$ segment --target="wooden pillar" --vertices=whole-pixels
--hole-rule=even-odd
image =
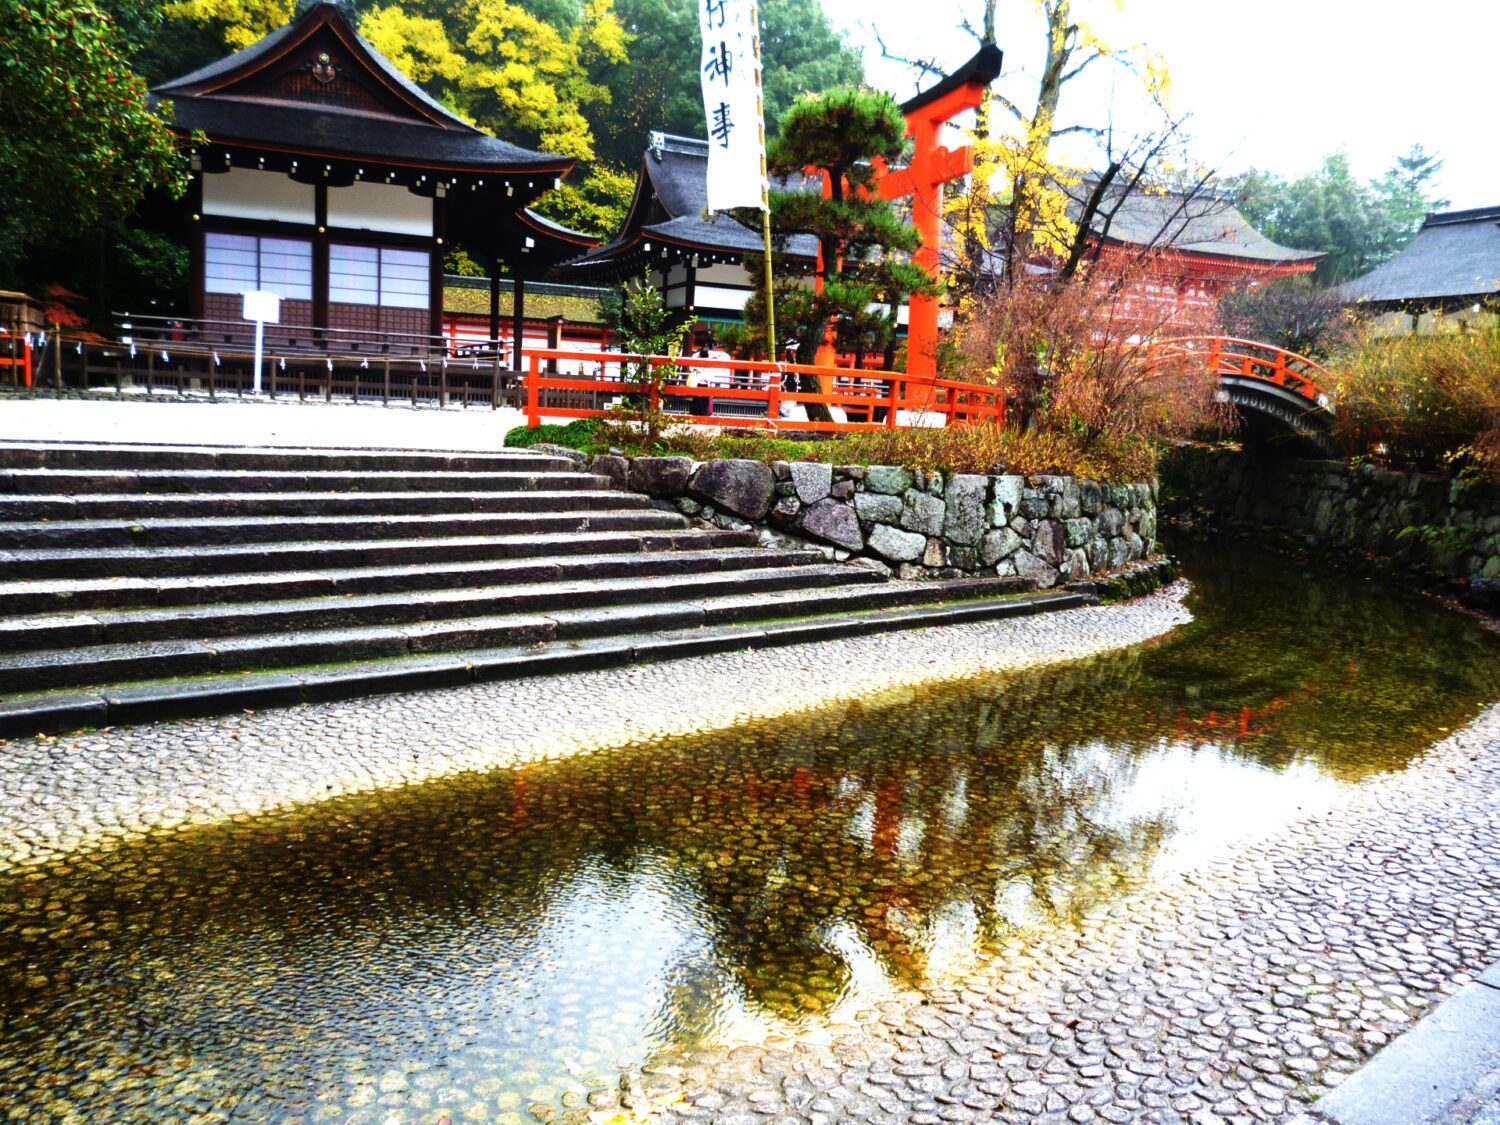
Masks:
[[[493,343],[498,343],[500,336],[501,321],[500,310],[500,287],[499,282],[500,262],[497,256],[490,261],[489,292],[489,325],[488,332],[489,340]]]
[[[201,322],[205,314],[205,236],[201,219],[202,209],[202,171],[193,171],[188,190],[188,205],[190,209],[191,220],[187,242],[189,254],[189,298],[188,311],[191,319]]]
[[[525,278],[521,271],[512,264],[513,299],[512,322],[512,369],[519,374],[523,370]]]
[[[320,182],[315,185],[315,231],[313,241],[312,276],[312,320],[315,339],[328,340],[326,330],[329,326],[330,258],[328,233],[328,184]]]
[[[440,338],[443,333],[444,287],[444,260],[446,248],[445,226],[446,214],[446,188],[439,184],[433,200],[433,231],[434,237],[430,263],[430,308],[429,331],[431,336]]]
[[[562,331],[564,320],[562,314],[547,319],[547,347],[552,350],[560,350],[562,346]],[[547,368],[548,373],[554,375],[558,373],[558,364],[555,358],[548,361]]]

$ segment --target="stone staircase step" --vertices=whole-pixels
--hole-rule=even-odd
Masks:
[[[559,513],[589,511],[639,511],[652,508],[650,499],[639,494],[596,490],[469,492],[241,493],[164,495],[128,494],[97,496],[0,496],[0,526],[31,520],[57,522],[126,520],[137,524],[156,520],[278,517],[304,519],[328,516],[358,515],[364,517],[435,514]]]
[[[803,619],[771,619],[751,624],[698,627],[664,627],[595,638],[579,634],[547,640],[456,649],[445,654],[412,653],[352,661],[336,667],[226,675],[186,669],[195,662],[212,664],[216,650],[192,643],[157,646],[157,668],[175,664],[184,670],[158,672],[161,679],[86,691],[68,687],[0,697],[0,737],[50,732],[80,727],[141,722],[340,699],[394,691],[427,690],[502,679],[512,679],[752,648],[763,648],[901,629],[938,626],[1060,610],[1086,604],[1076,592],[975,597],[971,586],[967,597]],[[668,603],[637,623],[691,618],[693,609]],[[318,644],[348,652],[356,650],[357,638],[324,637],[301,651],[305,654]],[[938,593],[948,592],[945,583],[900,585],[903,590],[928,584]],[[231,661],[244,659],[245,649],[228,654]]]
[[[776,618],[787,618],[925,604],[940,601],[1013,595],[1034,590],[1036,584],[1030,579],[1009,577],[965,579],[942,582],[906,583],[880,583],[841,589],[807,590],[791,589],[754,595],[732,594],[703,601],[706,625],[721,625]]]
[[[496,492],[577,491],[605,490],[610,484],[605,478],[572,470],[557,472],[538,471],[422,472],[391,473],[338,470],[310,470],[300,472],[241,470],[0,469],[0,495],[27,496],[61,495],[94,496],[121,494],[205,494],[313,491],[321,493],[468,492],[483,490]]]
[[[205,546],[279,542],[291,537],[300,539],[359,540],[414,536],[427,537],[528,534],[596,530],[648,530],[687,529],[687,521],[678,514],[648,509],[614,511],[358,516],[196,518],[192,519],[86,520],[41,523],[26,521],[0,521],[0,551],[50,547]]]
[[[0,468],[61,468],[86,469],[314,471],[421,472],[435,471],[458,472],[564,472],[574,469],[569,459],[510,449],[484,453],[465,451],[355,449],[332,447],[267,447],[0,441]]]
[[[782,551],[753,548],[713,548],[447,563],[233,575],[192,575],[175,578],[123,577],[0,582],[0,620],[15,616],[117,609],[286,600],[345,594],[361,594],[590,579],[614,579],[821,564],[824,557],[817,551]]]
[[[831,565],[806,565],[614,579],[587,579],[568,582],[534,582],[497,586],[312,597],[293,600],[242,602],[160,608],[102,610],[95,613],[50,614],[13,616],[0,620],[0,652],[14,653],[71,646],[82,650],[87,646],[192,639],[211,639],[274,632],[306,632],[380,625],[399,625],[469,617],[494,617],[545,612],[561,620],[567,611],[591,611],[623,606],[627,611],[649,603],[717,598],[732,594],[744,599],[794,589],[811,597],[814,589],[881,581],[873,572]]]
[[[754,533],[688,529],[583,531],[448,537],[426,539],[304,540],[238,545],[163,547],[139,546],[0,550],[0,564],[7,576],[92,579],[119,577],[172,577],[357,568],[365,567],[438,566],[448,563],[532,559],[581,555],[684,551],[751,546],[757,541]]]

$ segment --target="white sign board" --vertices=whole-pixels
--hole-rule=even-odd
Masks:
[[[709,152],[707,179],[707,206],[709,211],[763,206],[761,164],[762,148],[759,68],[755,40],[758,33],[754,0],[698,0],[702,46],[700,65]]]
[[[245,320],[261,323],[279,324],[281,297],[272,291],[257,290],[242,293],[243,303],[242,315]]]

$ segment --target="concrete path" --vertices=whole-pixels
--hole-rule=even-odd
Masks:
[[[1293,1125],[1500,1125],[1500,966],[1498,962],[1390,1045]]]
[[[159,395],[152,398],[96,399],[44,399],[0,398],[0,440],[271,445],[276,446],[359,446],[378,448],[484,451],[501,448],[505,432],[526,422],[524,414],[507,406],[494,411],[485,406],[423,407],[281,402],[183,400]]]

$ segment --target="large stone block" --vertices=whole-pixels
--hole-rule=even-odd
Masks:
[[[866,491],[899,496],[913,485],[913,474],[907,470],[897,466],[869,466],[866,471],[865,480]]]
[[[1012,557],[1016,575],[1034,580],[1039,588],[1048,588],[1057,584],[1059,574],[1058,570],[1037,556],[1026,550],[1020,550]]]
[[[830,499],[824,499],[804,509],[798,520],[799,526],[810,535],[851,551],[858,551],[864,548],[864,542],[853,507]]]
[[[947,504],[941,499],[918,490],[914,487],[902,496],[902,506],[899,518],[900,526],[908,530],[925,535],[941,535],[943,530]]]
[[[1021,537],[1009,528],[1001,528],[987,532],[980,543],[980,558],[984,565],[991,566],[1012,554],[1022,546]]]
[[[986,502],[989,486],[987,477],[971,474],[954,475],[948,482],[945,493],[946,514],[943,525],[943,536],[955,544],[971,546],[979,542],[988,525]]]
[[[1024,478],[1018,475],[1001,475],[993,478],[992,487],[992,501],[989,521],[992,526],[1003,527],[1017,515],[1024,488]]]
[[[1037,478],[1041,490],[1048,500],[1050,514],[1059,519],[1070,519],[1080,516],[1080,492],[1078,482],[1072,477],[1044,475]]]
[[[833,482],[833,469],[831,465],[813,462],[795,462],[790,464],[790,477],[796,488],[797,497],[805,504],[811,504],[829,496]]]
[[[1079,517],[1065,521],[1064,525],[1067,547],[1075,548],[1084,546],[1093,533],[1093,522],[1086,518]]]
[[[885,523],[895,523],[899,521],[902,513],[902,502],[899,497],[877,493],[861,492],[854,495],[854,506],[857,517],[862,521],[869,521]]]
[[[899,530],[886,524],[877,524],[870,532],[867,542],[869,550],[889,560],[897,562],[912,562],[919,558],[925,550],[927,541],[925,536]]]
[[[1055,567],[1061,563],[1066,545],[1066,532],[1062,524],[1053,520],[1042,520],[1037,523],[1032,539],[1031,551],[1048,564]]]
[[[600,454],[593,459],[590,469],[593,474],[607,479],[613,488],[624,489],[629,487],[630,463],[625,457],[613,454]]]
[[[685,457],[638,457],[631,463],[629,481],[631,490],[656,497],[669,497],[681,495],[685,492],[692,473],[693,461]]]
[[[764,519],[771,508],[776,483],[772,470],[762,462],[743,459],[724,459],[706,462],[692,477],[690,487],[694,494],[721,509],[751,520]]]

